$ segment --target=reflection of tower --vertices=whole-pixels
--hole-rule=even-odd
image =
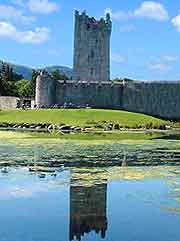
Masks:
[[[94,231],[97,233],[101,233],[101,238],[105,238],[107,227],[106,207],[107,195],[107,184],[102,184],[88,187],[86,186],[71,186],[70,189],[70,240],[78,240],[80,241],[82,236],[86,233],[91,233],[89,232]]]

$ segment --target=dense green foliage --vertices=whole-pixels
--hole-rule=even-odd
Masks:
[[[39,73],[38,71],[34,70],[32,72],[31,87],[30,94],[31,96],[35,96],[36,82],[37,77]]]
[[[0,62],[0,95],[7,96],[29,97],[34,97],[35,95],[36,83],[36,79],[40,71],[32,70],[32,76],[31,81],[27,80],[24,80],[22,75],[19,75],[13,71],[13,69],[10,65],[3,62]],[[57,69],[52,72],[53,79],[56,80],[66,80],[69,78],[65,75],[60,73],[61,72]]]
[[[33,91],[32,86],[30,81],[26,80],[21,80],[16,83],[17,93],[19,97],[28,97],[33,96]]]
[[[18,91],[16,85],[17,82],[23,78],[23,76],[19,75],[13,71],[12,67],[11,67],[3,62],[1,62],[0,65],[0,95],[17,95]]]
[[[13,71],[13,68],[9,65],[2,62],[0,64],[0,95],[9,96],[29,97],[35,96],[36,79],[38,74],[38,72],[34,70],[32,72],[32,81],[24,80],[22,75],[19,75]]]
[[[53,71],[52,74],[54,80],[68,80],[68,77],[66,75],[59,73],[61,72],[57,69]]]

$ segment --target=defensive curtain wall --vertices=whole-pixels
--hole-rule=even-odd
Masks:
[[[71,103],[77,106],[80,105],[88,105],[93,108],[115,109],[119,109],[134,112],[138,112],[169,119],[180,119],[180,82],[137,82],[117,83],[105,82],[99,83],[93,82],[53,81],[50,76],[47,74],[42,74],[37,78],[36,97],[36,103],[38,108],[46,108],[51,107],[57,104],[62,106],[65,103]]]
[[[16,97],[4,96],[0,96],[0,109],[15,109],[17,106],[19,100],[20,102],[20,98]]]
[[[112,83],[110,80],[110,39],[112,27],[112,23],[109,14],[107,14],[105,19],[96,20],[95,18],[90,18],[84,11],[81,15],[77,10],[75,14],[74,55],[73,81],[53,81],[50,75],[45,72],[40,74],[37,79],[36,92],[36,102],[37,108],[47,108],[56,105],[62,105],[71,103],[77,106],[82,105],[88,105],[93,108],[116,109],[121,109],[134,112],[138,112],[170,119],[180,119],[180,82],[142,82]]]
[[[138,112],[169,119],[173,119],[180,120],[180,81],[174,82],[169,82],[161,82],[141,83],[141,82],[128,85],[124,87],[123,91],[122,104],[122,108],[127,111]]]

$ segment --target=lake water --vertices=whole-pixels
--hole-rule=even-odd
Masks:
[[[180,241],[180,141],[161,140],[132,142],[130,141],[118,143],[95,143],[89,142],[77,143],[72,141],[55,143],[50,141],[33,143],[29,141],[9,143],[3,142],[0,146],[0,168],[7,167],[8,173],[0,173],[0,241],[67,241],[71,240],[98,241],[102,240],[109,241]]]

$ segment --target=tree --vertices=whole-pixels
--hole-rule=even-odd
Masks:
[[[16,85],[19,98],[20,97],[29,97],[33,96],[33,91],[31,83],[31,81],[27,80],[21,80],[17,82]]]
[[[36,80],[39,74],[39,72],[35,70],[32,71],[31,85],[32,91],[32,95],[35,96],[36,86]]]
[[[0,65],[0,95],[3,95],[4,91],[4,77],[3,76],[5,69],[4,70],[5,67],[3,62],[1,62]]]
[[[17,88],[15,83],[23,78],[23,76],[18,74],[14,72],[12,67],[10,65],[3,62],[0,62],[0,94],[3,95],[12,96],[17,95]]]
[[[65,74],[61,74],[59,70],[60,69],[57,69],[53,71],[52,74],[54,80],[68,80],[68,78]]]
[[[17,85],[16,87],[16,82],[12,81],[8,81],[5,86],[4,95],[11,96],[17,96],[18,94]]]
[[[8,95],[9,85],[9,81],[11,80],[12,76],[12,70],[9,65],[4,63],[3,61],[1,64],[1,71],[0,75],[1,83],[1,95]]]

